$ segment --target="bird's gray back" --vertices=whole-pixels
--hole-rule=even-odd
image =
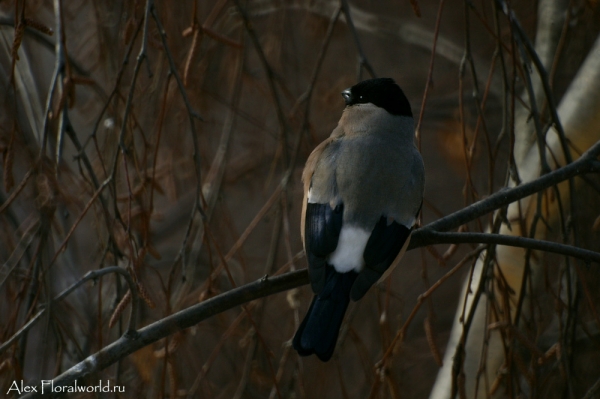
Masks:
[[[335,175],[339,199],[345,204],[344,220],[351,220],[359,227],[371,229],[382,215],[382,210],[385,215],[410,228],[420,207],[422,198],[423,166],[422,158],[412,142],[408,142],[397,135],[384,134],[376,137],[347,136],[340,140]]]

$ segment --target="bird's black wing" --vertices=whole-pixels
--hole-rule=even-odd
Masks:
[[[367,242],[363,255],[365,266],[358,276],[352,287],[350,294],[351,299],[356,301],[362,298],[373,284],[379,280],[390,266],[401,250],[404,244],[410,235],[411,229],[394,221],[389,224],[386,216],[381,216],[380,220],[376,224]]]
[[[327,256],[336,249],[342,225],[343,209],[343,204],[340,204],[333,208],[329,204],[307,203],[305,219],[305,247],[309,268],[309,274],[312,288],[315,293],[321,292],[325,284],[326,278],[326,274]]]

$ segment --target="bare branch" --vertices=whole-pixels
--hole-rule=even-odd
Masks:
[[[68,386],[78,379],[89,374],[103,369],[141,348],[183,329],[188,328],[212,316],[232,308],[262,297],[285,291],[298,286],[308,284],[309,280],[307,271],[304,269],[271,278],[266,276],[254,282],[229,291],[169,316],[139,330],[133,334],[126,334],[111,344],[72,367],[53,380],[55,386]],[[33,394],[23,396],[23,398],[33,398],[42,397],[41,393]]]
[[[458,227],[464,224],[488,213],[548,188],[568,179],[576,176],[580,174],[599,172],[598,165],[595,159],[600,153],[600,142],[597,142],[576,161],[568,165],[553,171],[537,179],[525,184],[509,189],[503,189],[486,198],[452,214],[438,220],[422,228],[438,231],[447,231]],[[409,248],[410,249],[420,246],[418,233],[420,229],[413,234]]]
[[[473,233],[456,233],[440,232],[428,230],[423,230],[421,236],[422,242],[419,244],[432,245],[444,243],[453,244],[464,243],[487,244],[493,244],[532,249],[574,257],[590,262],[600,263],[600,253],[568,245],[518,236],[512,236],[501,234]]]
[[[135,333],[136,317],[139,299],[138,298],[136,286],[130,274],[125,270],[118,266],[114,266],[88,272],[79,280],[51,300],[51,304],[59,301],[63,299],[72,292],[89,280],[95,280],[109,273],[116,273],[122,275],[127,282],[133,299],[127,334],[131,334]],[[4,352],[8,347],[35,324],[45,312],[48,307],[44,307],[34,316],[17,332],[0,346],[0,354]]]
[[[255,282],[236,288],[164,318],[138,331],[134,336],[130,334],[119,339],[65,372],[54,380],[55,386],[67,386],[77,379],[96,371],[101,370],[126,356],[147,345],[183,329],[188,328],[214,315],[256,299],[307,284],[309,280],[306,268],[272,278],[265,277]],[[519,237],[509,237],[492,234],[460,233],[450,234],[442,232],[464,224],[482,215],[556,184],[580,173],[598,171],[599,163],[593,160],[600,150],[600,141],[575,162],[548,174],[532,182],[510,189],[503,190],[466,208],[415,231],[409,249],[442,243],[477,242],[492,243],[538,249],[582,258],[591,261],[600,262],[600,254],[566,245]]]

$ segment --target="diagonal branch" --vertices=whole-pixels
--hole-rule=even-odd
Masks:
[[[272,278],[266,276],[255,282],[236,288],[166,317],[132,334],[127,334],[57,377],[53,382],[55,386],[68,386],[77,379],[105,368],[143,347],[184,329],[188,328],[210,317],[253,300],[308,284],[308,274],[306,268]],[[576,161],[527,184],[510,189],[506,189],[415,231],[411,240],[410,249],[442,243],[473,242],[482,242],[538,249],[580,258],[590,262],[600,262],[600,254],[571,246],[533,239],[510,237],[493,234],[455,233],[443,233],[488,213],[580,174],[600,171],[600,163],[595,159],[600,153],[600,141],[593,146]],[[24,398],[39,397],[31,394]]]
[[[192,326],[212,316],[255,299],[291,289],[309,282],[307,270],[303,269],[272,278],[266,276],[252,283],[236,288],[164,318],[132,334],[125,335],[68,370],[53,380],[54,387],[63,386],[68,386],[76,380],[92,373],[102,370],[128,355],[144,347],[176,332]],[[40,393],[33,393],[22,398],[32,398],[43,397]]]
[[[414,232],[411,239],[410,249],[422,246],[420,242],[419,231],[426,229],[438,231],[448,231],[457,228],[462,225],[495,210],[553,186],[561,182],[581,174],[591,173],[600,171],[600,164],[595,159],[600,153],[600,140],[590,148],[576,161],[566,166],[557,169],[537,179],[525,184],[509,189],[502,189],[485,199],[472,204],[452,214],[442,218]]]

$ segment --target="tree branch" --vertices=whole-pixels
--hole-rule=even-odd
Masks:
[[[503,189],[484,199],[468,206],[452,214],[442,218],[422,228],[415,231],[412,235],[411,242],[408,249],[416,248],[424,245],[420,242],[422,230],[446,231],[451,230],[495,210],[553,186],[578,175],[600,171],[598,162],[594,160],[600,153],[600,140],[590,148],[576,161],[566,166],[557,169],[537,179],[525,184],[509,189]]]
[[[512,236],[504,234],[476,233],[452,233],[426,230],[421,233],[422,244],[426,245],[467,243],[484,244],[493,244],[532,249],[569,256],[581,259],[588,262],[595,262],[600,263],[600,253],[568,245],[547,241],[518,236]]]
[[[443,243],[480,242],[531,248],[581,258],[590,262],[600,262],[600,253],[561,244],[521,237],[508,237],[503,235],[476,233],[443,233],[481,216],[580,174],[600,171],[600,163],[594,159],[600,154],[600,142],[597,142],[576,161],[566,166],[549,173],[529,183],[509,189],[502,190],[482,200],[415,231],[412,235],[409,249]],[[55,386],[68,386],[77,379],[105,368],[145,346],[155,342],[176,332],[190,327],[214,315],[256,299],[308,284],[309,280],[307,270],[302,269],[272,278],[265,277],[252,283],[236,288],[164,318],[134,333],[126,334],[117,340],[60,375],[53,381]],[[32,394],[24,398],[39,397]]]
[[[126,334],[111,344],[85,359],[54,379],[54,386],[68,386],[76,380],[92,373],[102,370],[128,355],[144,347],[176,332],[190,327],[212,316],[255,299],[281,292],[309,283],[307,270],[303,269],[272,278],[266,276],[252,283],[236,288],[166,317],[132,334]],[[40,393],[33,393],[22,398],[32,398],[43,397]],[[59,396],[50,394],[50,397]]]

